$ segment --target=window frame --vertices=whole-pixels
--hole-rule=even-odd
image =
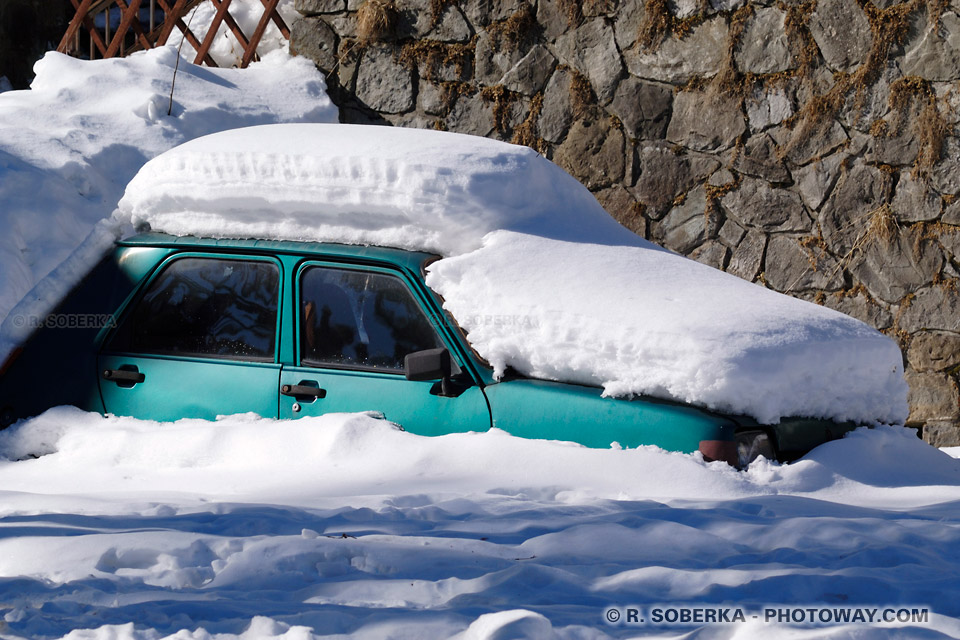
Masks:
[[[272,366],[281,364],[280,358],[284,307],[285,271],[282,261],[273,256],[242,253],[218,253],[189,251],[175,253],[165,258],[157,264],[148,277],[143,280],[118,312],[116,325],[103,337],[100,353],[106,355],[171,359],[195,362],[227,362],[248,365],[267,365]],[[243,262],[266,262],[275,266],[278,274],[276,316],[272,358],[213,354],[185,354],[110,349],[111,343],[132,314],[154,282],[174,263],[183,259],[201,259]]]
[[[294,367],[316,370],[346,371],[383,374],[405,379],[405,370],[389,369],[381,367],[351,364],[331,363],[316,363],[304,362],[302,350],[302,290],[301,283],[304,273],[312,268],[324,268],[355,272],[363,274],[376,274],[397,278],[417,304],[425,319],[431,327],[439,344],[450,352],[457,370],[462,370],[461,364],[457,362],[459,358],[441,329],[429,303],[404,271],[397,268],[314,259],[310,259],[299,264],[294,274],[292,288],[294,319],[293,325],[294,355]]]

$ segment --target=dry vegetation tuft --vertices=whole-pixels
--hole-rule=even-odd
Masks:
[[[588,79],[578,71],[571,68],[570,92],[571,104],[575,117],[579,118],[586,114],[589,108],[595,101],[592,88]]]
[[[639,28],[638,41],[641,46],[646,49],[656,49],[665,38],[672,34],[683,39],[690,31],[704,20],[704,14],[700,12],[686,18],[681,19],[677,18],[670,12],[667,0],[646,0],[644,10],[644,18]]]
[[[462,77],[472,65],[476,45],[477,35],[469,43],[448,43],[432,40],[420,40],[405,42],[397,58],[400,62],[409,66],[419,65],[421,76],[430,81],[438,81],[440,66],[454,64],[458,75]]]
[[[870,242],[874,242],[889,246],[897,236],[900,230],[895,216],[888,203],[884,203],[867,214],[867,228],[862,240],[864,245]]]
[[[501,133],[507,133],[510,129],[509,123],[511,107],[516,100],[520,98],[520,94],[511,91],[507,89],[502,85],[495,85],[482,88],[479,93],[485,100],[493,103],[494,128]]]
[[[530,5],[525,5],[508,18],[500,22],[490,25],[487,30],[496,46],[507,51],[514,51],[525,48],[539,37],[540,27],[533,9]]]
[[[359,8],[357,12],[357,40],[362,45],[385,41],[394,37],[398,18],[398,14],[396,6],[388,0],[366,0]]]
[[[537,134],[537,124],[543,105],[543,94],[540,93],[532,98],[527,116],[523,122],[516,127],[511,142],[527,146],[532,148],[542,155],[546,155],[548,148],[547,142]]]

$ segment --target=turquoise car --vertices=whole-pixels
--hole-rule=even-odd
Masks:
[[[335,412],[376,411],[413,434],[434,435],[499,428],[520,437],[572,441],[591,447],[653,445],[742,466],[758,455],[789,461],[855,427],[821,420],[787,419],[776,425],[761,425],[747,417],[722,415],[689,405],[643,397],[628,400],[601,397],[601,388],[528,378],[512,373],[495,380],[491,367],[473,351],[463,330],[444,313],[441,300],[424,283],[424,268],[437,256],[395,249],[319,243],[252,240],[219,240],[146,233],[120,242],[49,317],[40,319],[31,339],[9,357],[0,370],[0,428],[56,405],[69,404],[91,411],[162,421],[250,412],[269,418],[289,419]]]

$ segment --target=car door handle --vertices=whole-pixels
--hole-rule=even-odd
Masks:
[[[280,391],[282,395],[297,397],[303,397],[324,398],[326,395],[326,390],[318,387],[303,385],[291,385],[285,384],[281,386]]]
[[[104,379],[119,382],[125,382],[142,383],[145,379],[145,375],[139,372],[120,369],[115,370],[105,369],[102,374]]]

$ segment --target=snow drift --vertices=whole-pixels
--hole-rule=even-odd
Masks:
[[[192,141],[149,162],[129,184],[115,218],[120,223],[148,224],[155,230],[181,235],[267,238],[377,244],[435,252],[448,257],[431,265],[427,281],[470,334],[472,345],[502,374],[508,366],[532,376],[603,386],[608,396],[643,394],[689,402],[771,423],[796,415],[857,421],[899,423],[908,417],[901,354],[893,341],[860,322],[836,312],[779,294],[670,253],[636,236],[611,219],[582,184],[530,149],[486,139],[442,132],[339,125],[279,125],[227,132]]]
[[[232,640],[274,638],[586,638],[663,637],[756,638],[847,638],[960,637],[960,567],[957,501],[960,496],[960,463],[919,440],[913,431],[898,426],[858,430],[787,466],[759,459],[742,473],[722,463],[651,447],[598,450],[560,442],[523,439],[498,431],[418,437],[365,414],[334,414],[281,422],[248,415],[164,423],[109,417],[61,406],[0,433],[0,634],[5,638]],[[609,626],[602,615],[610,605],[649,606],[836,606],[914,605],[930,608],[930,621],[906,626],[877,623],[807,627],[763,622],[694,626]]]
[[[171,115],[166,115],[177,53],[173,47],[165,47],[117,59],[83,61],[50,51],[35,66],[36,77],[29,91],[10,91],[0,94],[0,226],[0,321],[14,305],[79,245],[98,221],[110,216],[130,179],[147,160],[191,138],[226,129],[267,123],[335,121],[338,113],[327,97],[324,79],[311,62],[276,50],[245,70],[202,68],[180,60]],[[0,343],[0,361],[8,349]]]

